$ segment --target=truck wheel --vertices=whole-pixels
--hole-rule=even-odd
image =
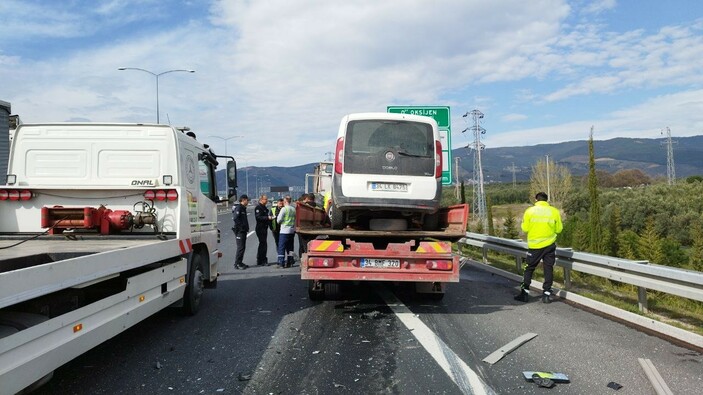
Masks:
[[[313,301],[323,301],[325,297],[325,293],[324,288],[318,289],[315,288],[315,281],[313,280],[309,280],[308,283],[308,291],[309,299]]]
[[[189,267],[187,284],[185,292],[182,310],[185,315],[195,315],[199,309],[204,287],[204,279],[202,265],[202,257],[198,252],[193,252]]]
[[[423,230],[428,231],[433,231],[438,230],[439,224],[439,212],[432,214],[427,214],[424,216],[423,225]]]
[[[331,226],[333,230],[340,230],[344,228],[344,217],[342,212],[333,205],[329,208],[329,214],[330,218]]]
[[[341,296],[341,284],[338,282],[329,281],[324,283],[324,295],[325,299],[330,300],[338,300]]]

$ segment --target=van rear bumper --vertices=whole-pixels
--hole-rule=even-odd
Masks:
[[[438,179],[438,184],[437,191],[433,199],[426,200],[412,199],[352,197],[342,195],[342,190],[338,177],[333,178],[332,193],[333,205],[342,211],[354,211],[358,210],[379,211],[403,211],[418,212],[432,214],[438,211],[441,203],[441,180]]]

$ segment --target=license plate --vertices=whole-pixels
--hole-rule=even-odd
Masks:
[[[388,259],[366,258],[361,258],[361,267],[387,268],[400,268],[400,259]]]
[[[383,191],[404,192],[408,192],[408,184],[398,183],[391,183],[371,182],[371,189],[377,191]]]

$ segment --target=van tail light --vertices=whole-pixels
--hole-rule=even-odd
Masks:
[[[15,201],[26,201],[31,200],[34,196],[33,192],[29,190],[2,189],[0,189],[0,201],[6,201],[4,200]]]
[[[342,175],[343,171],[343,160],[344,138],[340,137],[337,141],[336,145],[334,169],[335,173]]]
[[[436,140],[435,143],[436,154],[435,159],[435,178],[441,178],[442,176],[442,170],[443,166],[442,161],[443,161],[442,154],[442,148],[440,140]]]
[[[174,201],[178,199],[178,194],[177,190],[173,189],[167,190],[151,190],[145,191],[143,195],[146,200],[157,201]]]

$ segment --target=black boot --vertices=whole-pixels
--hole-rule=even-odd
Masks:
[[[529,301],[529,296],[526,290],[521,290],[519,294],[514,297],[514,300],[522,302],[526,302],[525,303]]]
[[[551,302],[551,296],[553,293],[551,290],[549,291],[544,291],[542,295],[542,302],[546,304],[552,303]]]

